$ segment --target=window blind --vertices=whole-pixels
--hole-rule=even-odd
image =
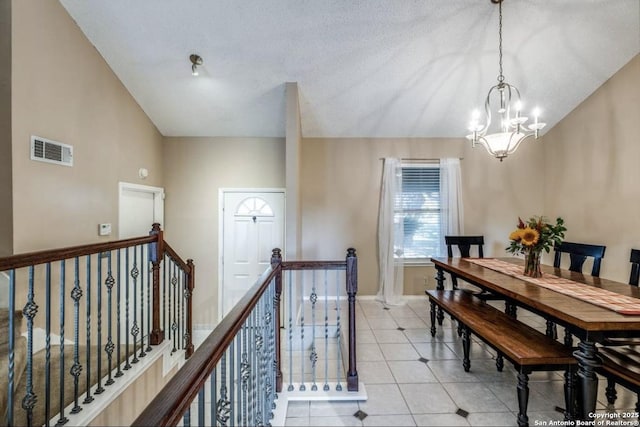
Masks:
[[[402,189],[396,196],[394,211],[394,222],[403,224],[404,238],[404,247],[401,252],[405,259],[421,259],[439,255],[440,242],[442,238],[440,224],[441,199],[440,194],[440,169],[438,164],[423,164],[419,165],[405,165],[401,168],[402,178]]]

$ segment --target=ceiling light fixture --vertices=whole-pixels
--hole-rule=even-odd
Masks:
[[[195,54],[190,54],[189,58],[192,64],[192,75],[194,76],[198,76],[199,74],[198,69],[197,67],[203,64],[203,60],[199,55]]]
[[[502,50],[502,0],[489,0],[494,4],[499,4],[499,68],[498,83],[490,89],[485,102],[485,112],[484,123],[480,123],[481,115],[479,109],[473,112],[469,129],[472,133],[466,136],[471,141],[474,148],[477,144],[482,144],[489,153],[501,161],[510,154],[514,153],[522,141],[530,136],[539,137],[539,132],[546,124],[538,120],[540,112],[537,108],[533,110],[534,122],[525,127],[528,118],[521,115],[522,104],[520,100],[520,92],[516,87],[504,81],[502,62],[503,57]],[[495,125],[489,133],[492,122],[492,107],[497,111],[495,115],[499,120],[495,121]],[[492,105],[491,101],[492,97],[497,99]]]

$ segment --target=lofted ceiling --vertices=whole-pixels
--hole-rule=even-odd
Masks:
[[[59,0],[162,134],[166,136],[233,136],[282,137],[285,132],[285,82],[298,82],[303,137],[463,137],[473,108],[480,108],[498,73],[498,7],[487,0],[132,0],[87,1],[83,0]],[[549,130],[640,51],[640,0],[505,0],[503,4],[504,72],[506,81],[520,88],[525,111],[539,105]],[[199,77],[192,77],[189,54],[197,53],[205,60]]]

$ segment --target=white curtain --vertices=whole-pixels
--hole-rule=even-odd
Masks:
[[[440,160],[440,186],[441,208],[441,233],[442,237],[441,241],[440,252],[440,256],[446,256],[447,252],[444,240],[444,235],[460,235],[464,234],[463,218],[463,210],[461,184],[460,160],[457,158],[445,158]]]
[[[402,191],[402,172],[400,160],[395,158],[384,158],[378,221],[378,250],[379,272],[379,288],[376,299],[387,305],[401,305],[405,303],[403,296],[403,273],[404,265],[403,258],[404,224],[402,218],[395,218],[394,211],[394,206],[397,193]]]

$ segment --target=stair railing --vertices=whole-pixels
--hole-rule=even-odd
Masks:
[[[7,393],[0,393],[0,416],[4,415],[4,425],[63,425],[69,422],[68,413],[77,413],[115,382],[166,338],[172,341],[173,351],[184,350],[187,358],[193,353],[191,303],[194,286],[194,266],[192,260],[183,261],[164,240],[159,224],[153,224],[150,235],[111,242],[42,251],[0,258],[0,271],[9,275],[7,352],[0,362],[0,384]]]
[[[329,378],[336,379],[335,390],[341,391],[341,380],[346,383],[348,391],[357,391],[355,300],[357,289],[357,261],[355,250],[350,248],[345,261],[282,261],[280,249],[273,249],[270,266],[195,351],[193,355],[160,392],[135,421],[133,426],[190,426],[193,418],[196,425],[270,425],[278,402],[278,393],[289,391],[315,393],[320,382],[325,392],[329,386]],[[329,371],[327,361],[322,369],[313,368],[322,358],[321,346],[327,355],[327,345],[333,345],[339,357],[333,359],[335,371],[343,370],[337,377],[319,373]],[[348,369],[342,369],[340,313],[346,313],[348,320],[346,350]],[[329,279],[333,271],[340,273],[334,281]],[[288,383],[283,384],[283,362]],[[302,369],[286,369],[298,363]],[[329,309],[336,312],[330,322]],[[304,320],[304,311],[312,320]],[[297,355],[299,343],[305,343]],[[310,380],[308,389],[305,385],[307,376]],[[319,301],[324,298],[324,304],[321,308]],[[313,365],[305,371],[306,363]],[[280,318],[287,311],[286,320]],[[329,334],[334,342],[329,344]]]

